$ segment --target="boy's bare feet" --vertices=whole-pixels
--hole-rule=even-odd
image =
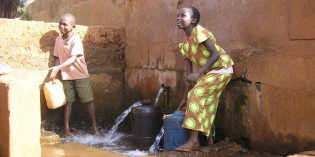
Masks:
[[[92,131],[94,135],[98,136],[99,137],[103,137],[103,136],[100,132],[96,127],[93,127]]]
[[[65,138],[69,138],[74,136],[73,135],[69,130],[65,130]]]

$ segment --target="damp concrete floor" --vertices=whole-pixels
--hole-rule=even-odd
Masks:
[[[76,143],[60,143],[58,144],[41,146],[41,157],[129,157],[126,155],[124,155],[112,152],[97,148],[88,146],[82,144]]]
[[[246,149],[239,145],[233,142],[222,141],[212,146],[201,147],[200,151],[184,152],[176,152],[178,151],[165,152],[143,156],[141,157],[210,157],[208,156],[215,157],[280,157],[280,156],[263,153],[250,152]],[[129,157],[126,155],[120,154],[93,147],[87,146],[82,144],[74,143],[61,143],[53,145],[44,145],[41,149],[42,153],[41,157]]]

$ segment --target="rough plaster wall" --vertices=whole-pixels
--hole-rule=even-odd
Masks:
[[[125,65],[124,60],[125,38],[125,31],[123,28],[97,27],[89,27],[77,25],[75,31],[82,39],[86,61],[90,75],[90,79],[92,84],[97,112],[97,117],[102,120],[102,125],[107,125],[106,123],[109,117],[102,115],[107,112],[106,108],[112,108],[111,113],[115,113],[119,111],[123,104],[123,96],[121,92],[123,87],[124,71]],[[55,39],[59,35],[58,24],[56,23],[51,23],[37,22],[33,21],[29,22],[16,20],[0,19],[0,31],[2,32],[0,38],[0,61],[5,62],[10,65],[11,68],[28,71],[46,71],[54,65],[54,58],[52,55]],[[41,95],[43,121],[54,121],[59,120],[61,124],[63,117],[63,108],[52,110],[47,109],[44,99],[43,93]],[[79,118],[88,117],[85,107],[80,107],[81,110],[74,109],[73,117]],[[43,78],[46,82],[40,82],[43,88],[43,83],[48,82],[48,75]],[[84,115],[76,114],[82,112],[84,111]],[[85,118],[87,122],[89,122],[89,118]],[[34,75],[30,72],[29,75]]]
[[[315,52],[315,40],[291,40],[289,36],[291,32],[287,31],[292,24],[289,19],[290,8],[295,7],[290,5],[294,0],[289,1],[285,0],[273,1],[245,0],[239,1],[223,0],[219,2],[214,0],[188,1],[162,1],[164,0],[154,1],[137,0],[130,3],[126,24],[127,41],[126,54],[127,61],[126,78],[127,87],[131,87],[131,96],[135,91],[139,91],[143,97],[150,97],[150,93],[158,91],[161,82],[171,87],[173,105],[178,105],[183,89],[180,84],[183,78],[181,58],[176,53],[176,45],[184,40],[184,33],[176,29],[176,8],[181,5],[190,4],[199,8],[201,15],[200,24],[211,30],[216,37],[219,44],[228,51],[236,63],[234,76],[235,80],[226,91],[233,96],[227,97],[222,97],[222,101],[228,103],[220,105],[234,109],[219,113],[217,117],[231,117],[227,120],[234,125],[217,124],[218,127],[222,127],[226,136],[243,143],[254,150],[265,151],[282,154],[292,153],[315,148],[314,123],[314,88],[313,84],[314,80],[312,75],[313,69],[313,56]],[[172,80],[153,79],[168,72]],[[303,7],[292,9],[303,13]],[[306,18],[314,18],[314,14],[309,14]],[[245,86],[237,80],[244,80]],[[313,31],[313,27],[308,27],[309,31]],[[304,7],[308,4],[304,0]],[[244,92],[243,96],[237,92]]]
[[[135,97],[139,91],[142,99],[151,98],[152,103],[157,94],[158,91],[162,84],[172,89],[172,98],[168,108],[174,108],[180,100],[181,98],[175,96],[178,94],[178,90],[182,90],[181,85],[177,85],[182,81],[183,73],[183,65],[180,54],[176,54],[176,47],[180,37],[183,35],[180,31],[176,29],[176,9],[177,1],[152,1],[139,0],[135,1],[132,1],[128,7],[126,12],[130,12],[126,16],[126,39],[127,37],[126,46],[126,56],[127,60],[126,79],[126,99]],[[161,102],[162,105],[165,102]]]
[[[57,30],[59,28],[52,24],[46,24],[46,25],[42,22],[25,22],[17,20],[10,20],[0,19],[1,43],[0,50],[1,52],[0,57],[1,61],[5,62],[13,68],[19,69],[40,70],[48,69],[48,67],[54,65],[53,58],[50,54],[49,50],[53,49],[54,43],[49,41],[54,41],[54,38],[58,35]]]
[[[176,1],[160,0],[151,1],[143,0],[132,0],[124,4],[125,19],[126,35],[126,58],[127,62],[126,75],[126,102],[131,102],[142,98],[155,97],[161,83],[171,87],[171,105],[176,107],[180,100],[183,90],[182,83],[184,79],[183,65],[180,55],[176,51],[176,45],[184,40],[184,33],[176,28],[176,9],[185,4],[190,4],[197,7],[201,13],[201,19],[200,24],[212,31],[218,42],[232,57],[235,62],[234,71],[234,79],[230,84],[221,99],[221,103],[216,121],[218,127],[224,135],[243,143],[254,150],[267,151],[282,154],[292,153],[315,148],[314,119],[314,78],[313,74],[315,46],[314,35],[314,0],[308,0],[236,0],[223,0],[219,1],[213,0],[180,0]],[[111,23],[104,23],[105,26]]]
[[[31,3],[27,9],[33,19],[38,20],[49,22],[54,22],[59,21],[60,16],[66,13],[72,13],[76,18],[76,23],[79,24],[89,26],[100,26],[117,27],[119,28],[125,26],[125,16],[124,7],[128,0],[48,0],[36,0],[35,2]]]
[[[249,134],[248,139],[250,148],[257,150],[271,151],[283,154],[296,152],[303,150],[314,149],[314,118],[314,90],[312,73],[313,69],[312,57],[315,49],[315,40],[291,40],[289,37],[290,33],[288,29],[291,25],[291,21],[288,19],[291,7],[288,1],[223,1],[214,7],[213,12],[223,13],[225,9],[224,17],[231,17],[231,19],[224,19],[222,23],[210,23],[209,26],[213,26],[213,32],[217,32],[217,40],[226,42],[227,47],[234,49],[231,54],[236,63],[235,68],[235,77],[251,81],[249,89],[245,91],[246,98],[247,102],[246,110],[234,110],[234,114],[239,114],[236,112],[242,112],[243,116],[242,119],[244,130]],[[211,16],[210,21],[220,21],[221,16]],[[227,134],[232,134],[229,129],[233,130],[238,128],[225,127]],[[237,103],[230,102],[228,105],[237,107]],[[213,14],[211,10],[203,10],[210,15]],[[303,12],[303,8],[298,8],[299,12]],[[230,33],[227,28],[231,29],[232,33]],[[208,6],[205,2],[203,5]]]

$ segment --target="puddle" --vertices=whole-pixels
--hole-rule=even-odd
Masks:
[[[135,107],[141,106],[142,102],[140,101],[135,103],[128,108],[120,115],[116,118],[114,126],[108,131],[101,130],[106,133],[101,137],[79,131],[77,130],[72,131],[73,137],[67,138],[60,138],[61,143],[78,143],[94,147],[113,152],[130,156],[143,156],[154,153],[158,153],[159,149],[159,144],[164,132],[163,128],[158,136],[157,136],[155,141],[152,146],[148,145],[138,144],[133,141],[131,135],[129,135],[117,132],[117,129],[119,125],[131,111]],[[155,100],[155,107],[160,96],[164,89],[164,85],[162,85]]]
[[[113,134],[114,135],[107,133],[109,134],[104,134],[104,136],[103,137],[99,137],[91,134],[87,134],[80,132],[73,132],[74,137],[66,138],[61,138],[61,142],[64,143],[78,143],[94,147],[113,152],[130,156],[141,156],[148,155],[149,146],[139,146],[134,143],[133,142],[131,137],[132,136],[117,132]]]
[[[150,148],[144,146],[140,147],[131,140],[131,135],[127,135],[122,133],[117,132],[117,129],[120,123],[121,123],[134,107],[137,107],[143,105],[140,101],[133,104],[120,115],[116,118],[115,123],[115,125],[108,131],[101,131],[104,132],[108,132],[104,134],[103,133],[103,137],[101,137],[90,134],[85,133],[77,130],[71,133],[75,136],[68,138],[61,138],[61,142],[64,143],[78,143],[110,151],[130,156],[143,156],[148,154],[148,149]]]

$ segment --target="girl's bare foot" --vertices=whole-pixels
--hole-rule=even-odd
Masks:
[[[208,136],[207,141],[208,146],[214,145],[213,144],[213,138],[210,134],[210,136]]]
[[[197,142],[195,143],[196,142],[191,142],[189,141],[183,145],[176,148],[175,149],[175,150],[180,151],[188,152],[192,151],[196,151],[199,150],[199,146]]]
[[[191,130],[189,139],[185,144],[180,146],[174,149],[178,151],[183,151],[187,152],[199,150],[198,134],[198,132],[194,130]]]

